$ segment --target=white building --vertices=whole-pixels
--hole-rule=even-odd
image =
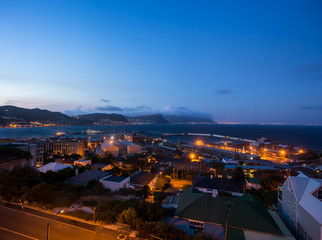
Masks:
[[[317,240],[322,240],[322,179],[310,178],[300,173],[298,176],[290,176],[279,189],[278,198],[278,209],[284,220],[293,230],[296,237],[300,239]]]
[[[73,166],[72,165],[68,165],[62,164],[55,162],[51,162],[43,166],[37,168],[38,171],[43,173],[47,173],[45,172],[50,171],[57,172],[66,168],[73,168]]]
[[[105,152],[108,152],[112,154],[113,156],[118,157],[120,153],[120,149],[119,148],[115,143],[114,141],[106,141],[108,140],[104,141],[101,145],[101,149]]]
[[[99,180],[102,184],[105,189],[109,189],[113,192],[117,191],[121,188],[128,188],[128,187],[130,183],[130,177],[123,177],[110,175],[108,176],[103,178]]]
[[[115,146],[116,144],[119,148],[120,152],[120,154],[138,154],[142,153],[142,147],[140,145],[127,141],[123,141],[119,142],[115,142]]]

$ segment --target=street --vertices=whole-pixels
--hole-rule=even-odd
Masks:
[[[50,220],[49,218],[25,212],[21,210],[13,209],[0,205],[0,240],[46,240],[47,234],[47,224]],[[119,232],[107,229],[101,226],[97,226],[93,225],[93,230],[83,228],[66,223],[58,221],[56,219],[51,222],[50,226],[50,230],[49,239],[53,240],[115,240],[120,234]]]

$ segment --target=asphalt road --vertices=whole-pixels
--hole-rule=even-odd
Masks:
[[[14,209],[3,206],[0,205],[0,240],[47,240],[47,225],[53,215],[50,215],[46,217],[36,215],[36,213],[31,213],[18,209]],[[78,222],[74,221],[74,224],[58,221],[55,218],[50,225],[50,229],[49,240],[115,240],[120,234],[119,232],[107,229],[101,226],[91,225],[87,228],[76,226]]]

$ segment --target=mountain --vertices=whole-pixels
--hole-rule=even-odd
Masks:
[[[103,124],[114,124],[137,123],[155,124],[178,123],[216,123],[208,118],[201,118],[178,116],[164,116],[160,114],[156,114],[143,116],[129,117],[124,116],[120,114],[116,114],[96,113],[80,115],[75,117],[71,117],[62,113],[58,112],[53,112],[46,110],[42,110],[37,108],[33,109],[29,109],[12,106],[0,106],[0,126],[7,126],[11,124],[29,125],[32,122],[37,122],[43,124],[50,124],[48,123],[59,125],[63,124],[72,125],[80,125]]]
[[[126,123],[128,122],[127,118],[120,114],[112,114],[98,113],[95,113],[91,114],[86,114],[77,116],[76,118],[81,119],[95,123],[104,124],[122,123]]]
[[[69,124],[73,125],[82,124],[88,124],[88,121],[80,120],[73,118],[59,112],[53,112],[46,110],[42,110],[37,108],[35,109],[29,109],[12,106],[2,106],[0,109],[0,125],[7,125],[11,123],[24,124],[30,124],[30,122],[38,122],[44,124],[54,123],[55,124]]]
[[[154,114],[152,115],[143,116],[131,117],[127,117],[128,121],[132,123],[141,123],[158,124],[163,124],[170,123],[162,116],[164,115],[158,114]]]
[[[175,123],[217,123],[212,120],[213,119],[207,118],[202,118],[192,117],[180,116],[168,115],[164,115],[164,117],[168,122]]]

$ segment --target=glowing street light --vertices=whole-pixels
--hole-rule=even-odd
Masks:
[[[60,209],[53,217],[48,223],[47,226],[47,240],[49,240],[50,226],[50,224],[53,220],[59,213],[63,213],[65,211],[62,209]]]

